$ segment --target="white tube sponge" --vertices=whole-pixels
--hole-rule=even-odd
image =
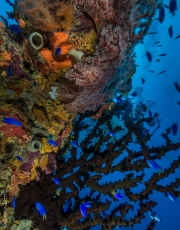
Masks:
[[[71,55],[77,59],[77,61],[81,61],[84,54],[82,51],[79,51],[73,48],[71,49],[70,49],[69,53],[68,51],[69,55]]]
[[[32,32],[34,33],[31,33],[28,39],[30,45],[33,50],[37,52],[38,51],[43,47],[43,39],[42,35],[37,32]]]
[[[31,152],[36,152],[40,150],[42,146],[42,144],[40,140],[41,139],[35,136],[34,135],[27,145],[27,150]]]

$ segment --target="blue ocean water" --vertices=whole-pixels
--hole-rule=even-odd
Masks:
[[[136,90],[142,93],[134,100],[134,104],[138,101],[146,102],[149,101],[149,106],[153,113],[157,112],[162,120],[160,124],[161,126],[154,135],[149,143],[149,146],[158,146],[162,144],[165,144],[161,134],[163,132],[175,122],[177,122],[180,126],[180,107],[177,103],[180,99],[180,94],[175,90],[174,83],[176,81],[180,82],[180,39],[174,40],[174,38],[180,34],[180,11],[179,6],[175,16],[170,15],[166,8],[164,23],[160,24],[158,20],[153,20],[148,32],[157,32],[157,34],[150,34],[145,36],[142,43],[138,44],[135,49],[136,56],[136,63],[138,66],[136,72],[133,77],[133,88],[132,92]],[[162,193],[154,192],[148,197],[159,204],[153,209],[161,218],[161,222],[157,223],[154,229],[157,230],[180,230],[180,220],[179,216],[180,210],[180,198],[177,198],[177,202],[173,202]],[[180,150],[175,151],[166,154],[173,157],[171,158],[162,157],[161,160],[157,161],[163,169],[168,168],[173,161],[180,155]],[[115,229],[138,230],[145,230],[150,221],[149,213],[145,213],[145,217],[140,224],[136,224],[133,228],[126,228],[118,227]],[[170,176],[159,183],[165,186],[176,179],[180,177],[180,167]],[[0,15],[6,16],[5,11],[11,10],[4,0],[1,0]],[[138,202],[134,204],[134,212],[129,212],[127,216],[129,219],[135,215],[138,208]],[[176,136],[171,136],[172,140],[176,142],[180,141],[180,132],[179,129]],[[151,52],[153,61],[151,63],[147,61],[146,55],[146,51]],[[168,28],[172,24],[174,36],[171,39],[168,33]],[[141,190],[141,186],[139,186],[133,191],[137,192]],[[90,229],[101,230],[100,225]],[[168,5],[170,0],[163,0],[164,4]],[[142,85],[141,77],[145,78],[145,84]],[[147,178],[149,178],[151,171],[147,171]],[[157,56],[164,53],[168,55],[161,57]],[[156,75],[162,71],[166,72],[158,76]],[[160,62],[154,61],[160,57]],[[112,180],[112,175],[106,180]],[[127,197],[121,203],[128,201]],[[81,194],[82,198],[85,194],[85,191]],[[132,145],[134,150],[137,147]],[[159,40],[159,44],[154,44]],[[156,14],[154,18],[159,17]],[[154,73],[150,72],[149,70],[154,71]],[[158,46],[160,43],[163,46]],[[114,204],[118,206],[118,203]],[[179,192],[180,187],[178,189]]]

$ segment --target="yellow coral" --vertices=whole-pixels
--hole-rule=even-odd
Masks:
[[[69,122],[73,121],[72,120],[72,116],[58,100],[53,100],[55,101],[49,100],[42,100],[38,102],[39,107],[40,106],[42,106],[46,108],[46,110],[51,126],[45,128],[49,129],[48,130],[48,133],[53,135],[57,137],[58,139],[58,135],[60,131],[64,129],[64,125],[63,123],[64,121]]]
[[[82,43],[82,50],[83,50],[88,54],[92,54],[95,50],[94,48],[96,43],[97,43],[98,36],[96,32],[94,30],[90,30],[90,32],[85,34],[84,35]]]
[[[37,173],[36,169],[33,168],[32,172],[31,170],[31,175],[30,180],[34,180],[36,178],[37,174]]]
[[[33,166],[31,170],[31,180],[34,180],[36,178],[37,174],[36,167],[38,167],[38,159],[35,159],[33,163]]]
[[[43,111],[39,109],[35,108],[33,109],[32,118],[33,118],[35,123],[40,126],[42,127],[46,127],[50,126],[50,124]]]
[[[20,160],[14,159],[12,163],[12,165],[19,169],[19,168],[22,164],[22,162],[18,161]]]
[[[42,138],[42,148],[40,149],[40,153],[43,154],[53,152],[57,152],[58,148],[59,147],[55,147],[49,144],[48,145],[48,140],[46,138]]]
[[[48,163],[48,155],[46,154],[42,156],[39,161],[39,166],[42,170],[43,171],[44,171]]]

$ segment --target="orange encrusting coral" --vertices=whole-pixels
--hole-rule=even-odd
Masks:
[[[1,61],[0,62],[0,67],[4,67],[8,66],[11,59],[11,57],[9,53],[7,52],[3,52],[0,54],[3,60]]]
[[[50,40],[51,44],[53,47],[54,48],[58,47],[59,45],[67,41],[69,37],[69,35],[65,32],[56,32],[53,34],[54,35],[50,37]]]
[[[22,28],[26,26],[26,22],[22,19],[18,19],[18,25]]]
[[[0,27],[4,28],[5,26],[0,20]]]
[[[38,67],[39,71],[43,74],[48,74],[52,72],[60,70],[67,67],[71,67],[71,62],[68,55],[69,50],[71,49],[73,45],[69,42],[67,42],[69,36],[67,33],[63,32],[55,32],[53,36],[51,38],[50,36],[50,41],[52,48],[52,50],[44,48],[40,51],[40,54],[42,58],[45,63],[44,64],[40,63],[39,62]],[[61,51],[58,58],[54,57],[54,55],[56,48],[57,48],[60,47],[61,49]],[[58,60],[59,58],[60,56],[60,60]]]
[[[15,170],[11,176],[11,179],[9,193],[10,196],[17,196],[18,192],[19,192],[19,188],[18,185],[21,184],[25,185],[25,184],[30,182],[30,172],[26,172],[21,170],[17,170],[16,172]]]

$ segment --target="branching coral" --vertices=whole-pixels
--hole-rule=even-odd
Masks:
[[[168,169],[164,169],[164,173],[159,175],[157,173],[153,174],[147,182],[144,182],[145,188],[139,193],[135,193],[131,190],[136,187],[138,183],[142,183],[144,176],[144,169],[147,168],[147,159],[159,159],[168,152],[180,148],[180,143],[171,143],[168,136],[169,132],[164,133],[163,136],[167,141],[166,145],[158,147],[150,147],[146,144],[151,138],[151,134],[147,133],[145,137],[142,138],[141,134],[143,130],[143,122],[151,119],[149,118],[144,118],[139,121],[127,118],[131,111],[126,110],[126,120],[113,125],[111,121],[115,119],[115,115],[117,112],[121,114],[121,118],[125,116],[125,110],[128,106],[127,102],[124,107],[114,106],[111,111],[104,111],[99,119],[94,124],[92,128],[88,129],[91,124],[88,119],[86,123],[87,115],[92,116],[96,114],[92,112],[83,115],[79,115],[74,124],[74,139],[82,150],[81,156],[77,157],[76,148],[70,147],[71,157],[65,160],[62,156],[68,149],[69,146],[67,142],[61,150],[57,153],[59,161],[57,163],[56,177],[61,178],[61,187],[62,189],[60,197],[55,195],[57,187],[51,180],[51,174],[47,177],[42,173],[38,182],[34,181],[30,182],[26,187],[21,187],[21,192],[17,203],[16,218],[20,218],[24,216],[28,218],[32,218],[36,227],[43,230],[43,223],[42,219],[34,209],[28,212],[35,200],[42,202],[45,207],[48,214],[47,217],[46,227],[50,229],[58,229],[62,227],[67,226],[71,229],[75,228],[84,229],[100,224],[106,229],[111,229],[116,226],[131,226],[139,222],[145,217],[144,213],[155,206],[156,202],[147,199],[152,191],[156,190],[163,193],[169,191],[176,196],[180,195],[178,191],[173,189],[178,187],[180,183],[179,179],[165,187],[158,185],[159,181],[175,171],[179,164],[180,158],[173,162]],[[130,221],[126,221],[126,214],[132,209],[132,204],[120,201],[117,208],[112,208],[110,214],[103,215],[109,208],[113,199],[111,192],[112,190],[124,189],[124,195],[139,205],[138,211]],[[88,218],[82,220],[79,207],[82,202],[78,194],[87,186],[91,191],[84,197],[85,201],[90,201],[93,207],[87,210]],[[119,177],[114,181],[103,183],[103,178],[114,172],[119,173],[123,173],[125,177]],[[67,214],[58,210],[68,198],[75,201],[68,210]],[[133,141],[132,136],[133,132],[141,148],[139,151],[133,151],[129,148],[129,144]],[[112,132],[122,134],[116,136],[116,140],[112,140],[108,134],[108,130],[114,130]],[[81,142],[78,141],[83,130],[90,131]],[[122,160],[114,165],[115,159],[119,157],[121,155]],[[99,198],[106,194],[106,199],[105,203]],[[34,191],[30,198],[28,194],[29,189]],[[115,215],[119,210],[121,213],[120,218]],[[101,146],[105,144],[107,147],[102,150]],[[71,191],[66,193],[67,186]],[[92,219],[90,214],[94,214],[94,218]],[[98,138],[98,142],[93,140]],[[94,198],[97,191],[98,195]],[[47,191],[42,193],[41,191]]]

